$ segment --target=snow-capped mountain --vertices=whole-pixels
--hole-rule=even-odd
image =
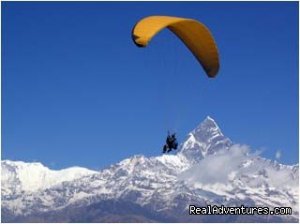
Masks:
[[[16,162],[5,160],[2,163],[2,177],[1,181],[2,187],[2,195],[14,195],[19,194],[23,192],[34,192],[46,189],[53,186],[60,184],[65,181],[71,181],[86,175],[97,173],[96,171],[92,171],[85,168],[78,167],[74,167],[57,171],[51,170],[40,163],[27,163],[19,161]]]
[[[151,222],[227,222],[245,222],[298,222],[299,172],[299,165],[289,166],[262,158],[251,151],[248,146],[233,144],[231,140],[224,136],[215,121],[208,116],[201,124],[188,134],[187,139],[180,146],[177,154],[163,155],[149,158],[141,155],[131,157],[100,171],[94,171],[83,168],[75,167],[58,171],[51,170],[39,163],[29,163],[10,161],[6,160],[1,162],[2,172],[2,221],[7,222]],[[213,205],[238,206],[259,206],[272,208],[277,207],[292,207],[293,215],[277,216],[258,215],[254,216],[213,215],[189,216],[188,209],[191,204],[199,206]]]
[[[216,123],[213,119],[208,116],[202,123],[191,132],[189,133],[187,138],[181,147],[180,155],[182,154],[191,162],[198,162],[207,155],[218,153],[219,150],[224,149],[228,149],[232,144],[229,138],[225,137]]]

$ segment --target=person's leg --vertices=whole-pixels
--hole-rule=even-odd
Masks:
[[[164,145],[163,149],[163,153],[166,153],[167,149],[167,145]]]

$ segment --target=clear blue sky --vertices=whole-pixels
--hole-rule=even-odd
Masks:
[[[283,152],[280,162],[289,164],[298,163],[298,108],[299,104],[298,93],[298,2],[251,3],[225,2],[144,2],[140,3],[100,2],[54,2],[48,3],[2,2],[2,159],[33,161],[39,161],[53,168],[59,168],[77,165],[97,169],[119,161],[134,154],[159,155],[168,129],[177,131],[180,141],[208,115],[215,119],[225,135],[237,143],[249,144],[254,150],[261,150],[264,157],[274,159],[276,150]],[[208,79],[194,57],[174,35],[165,30],[155,37],[148,47],[144,49],[136,48],[131,39],[131,29],[138,20],[148,15],[166,15],[193,18],[203,22],[212,32],[218,45],[221,63],[220,75],[215,79]]]

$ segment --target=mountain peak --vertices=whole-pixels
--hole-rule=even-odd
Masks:
[[[181,153],[185,155],[188,159],[196,162],[204,157],[209,154],[214,154],[221,149],[228,148],[232,143],[228,138],[224,136],[219,127],[214,119],[209,116],[207,116],[194,130],[190,132],[186,140],[181,147]]]
[[[205,134],[206,137],[208,137],[207,134],[211,134],[213,135],[217,133],[223,136],[223,135],[219,127],[214,119],[209,116],[207,116],[191,133],[199,137],[204,135],[202,134]]]
[[[208,121],[206,122],[211,121],[215,123],[215,120],[211,117],[208,115],[203,122],[204,122]]]

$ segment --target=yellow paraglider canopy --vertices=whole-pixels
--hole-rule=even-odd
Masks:
[[[132,37],[135,44],[140,47],[146,47],[152,38],[162,29],[167,28],[177,35],[181,40],[189,49],[193,54],[202,66],[209,77],[214,77],[217,75],[219,68],[219,56],[216,44],[209,30],[201,23],[195,20],[191,19],[175,17],[165,16],[151,16],[142,19],[135,25],[132,31]]]

